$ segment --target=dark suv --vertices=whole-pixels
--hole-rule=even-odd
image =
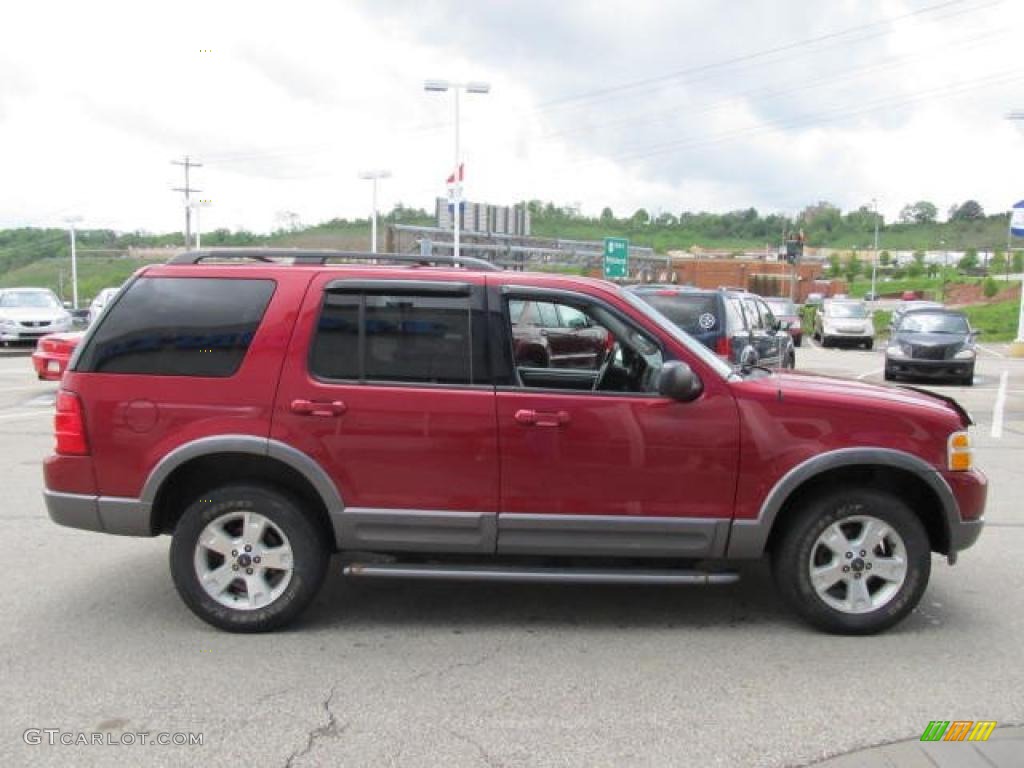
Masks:
[[[794,342],[772,310],[760,296],[737,289],[706,290],[687,287],[661,286],[633,286],[628,289],[649,303],[683,330],[725,359],[734,364],[760,364],[768,367],[795,368],[795,355]]]
[[[973,462],[968,416],[953,400],[927,393],[728,365],[636,295],[599,280],[497,270],[489,264],[405,256],[232,250],[190,253],[137,272],[82,340],[65,374],[56,401],[56,453],[44,462],[45,498],[51,519],[63,525],[130,536],[171,535],[170,570],[180,596],[202,620],[231,631],[278,628],[297,616],[318,592],[333,552],[347,575],[361,577],[709,585],[736,581],[733,563],[770,555],[780,592],[803,618],[829,631],[864,634],[890,627],[913,610],[927,586],[934,550],[954,560],[981,532],[987,484]],[[517,326],[530,303],[554,305],[558,314],[610,339],[594,361],[545,367],[517,357]]]

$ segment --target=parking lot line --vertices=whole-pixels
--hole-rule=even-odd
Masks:
[[[1001,353],[991,349],[979,344],[980,345],[976,345],[978,349],[989,354],[1001,359],[1005,359],[1005,355]]]
[[[991,436],[998,439],[1002,437],[1005,404],[1009,374],[1009,370],[1003,370],[1000,376],[1000,382],[998,392],[994,403],[991,432]]]

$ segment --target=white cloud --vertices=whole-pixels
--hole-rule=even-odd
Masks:
[[[289,5],[181,2],[171,5],[72,2],[23,4],[9,8],[7,44],[0,56],[0,137],[5,183],[0,189],[0,225],[55,224],[71,212],[85,217],[84,225],[169,231],[181,227],[180,169],[169,161],[186,153],[205,163],[192,179],[215,204],[203,214],[204,229],[221,226],[268,230],[281,210],[296,211],[305,222],[366,214],[370,189],[355,177],[362,168],[388,167],[395,175],[381,185],[381,207],[397,202],[430,207],[453,163],[451,97],[422,91],[424,77],[485,79],[494,86],[490,96],[463,98],[463,145],[469,196],[498,203],[535,198],[627,213],[641,206],[660,210],[757,208],[790,211],[824,198],[852,208],[876,196],[890,217],[909,200],[932,199],[942,208],[972,196],[994,211],[1024,195],[1011,170],[1024,153],[1024,133],[1002,118],[1021,96],[1024,74],[1011,35],[1024,19],[1020,3],[969,0],[861,32],[707,70],[698,67],[842,29],[877,24],[937,4],[888,0],[869,8],[859,1],[827,5],[775,0],[732,6],[643,2],[483,3],[470,7],[446,1],[341,6],[325,1]],[[685,74],[583,101],[558,101],[577,94],[681,71]],[[984,79],[1001,73],[1019,78],[998,85]]]

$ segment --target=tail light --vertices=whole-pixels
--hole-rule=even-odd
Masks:
[[[715,353],[727,359],[731,357],[732,351],[732,345],[731,338],[727,336],[722,336],[717,339],[715,347]]]
[[[89,455],[89,450],[85,429],[83,411],[80,399],[77,394],[64,390],[60,390],[57,395],[55,421],[56,453],[66,455]]]

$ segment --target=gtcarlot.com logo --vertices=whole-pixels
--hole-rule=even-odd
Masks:
[[[997,725],[997,721],[930,721],[920,738],[920,741],[987,741]]]
[[[23,740],[27,745],[100,746],[139,746],[153,745],[166,746],[203,746],[205,734],[185,732],[160,732],[154,733],[146,731],[114,733],[110,732],[85,732],[65,731],[55,728],[31,728],[24,731]]]

